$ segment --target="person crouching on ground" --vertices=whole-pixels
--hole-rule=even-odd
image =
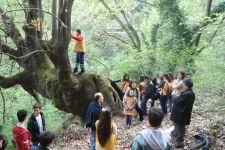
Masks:
[[[94,101],[89,104],[86,116],[86,126],[88,129],[89,132],[91,130],[90,142],[91,146],[91,150],[95,150],[95,144],[96,132],[96,128],[95,124],[96,122],[99,118],[100,113],[102,108],[102,103],[104,102],[104,98],[102,94],[102,93],[98,92],[100,93],[96,93],[94,97]]]
[[[50,147],[52,143],[55,138],[55,134],[49,131],[46,131],[42,133],[39,138],[40,139],[40,143],[38,147],[39,147],[39,150],[51,150],[51,149]]]
[[[109,107],[103,107],[101,111],[101,113],[98,121],[96,121],[96,150],[115,150],[116,148],[116,125],[112,120],[112,115],[111,108]]]
[[[161,109],[155,108],[150,108],[148,115],[148,122],[149,120],[150,127],[144,130],[137,134],[133,141],[131,150],[167,150],[171,149],[171,138],[169,134],[162,130],[160,128],[162,122],[164,117],[164,114]]]
[[[129,128],[131,124],[132,118],[133,114],[134,116],[136,112],[135,107],[136,103],[137,105],[137,99],[134,95],[134,91],[133,90],[129,90],[129,94],[128,92],[127,96],[123,101],[124,109],[124,113],[126,117],[126,126]]]

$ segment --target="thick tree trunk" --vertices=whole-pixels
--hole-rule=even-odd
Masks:
[[[37,36],[37,32],[33,22],[36,18],[43,18],[42,13],[41,1],[28,0],[28,5],[31,10],[27,11],[27,19],[26,24],[23,28],[25,35],[24,39],[16,27],[11,18],[7,16],[5,12],[0,7],[1,18],[4,23],[4,31],[14,42],[17,49],[14,49],[8,46],[0,39],[0,52],[10,54],[10,58],[14,59],[19,65],[23,67],[24,71],[11,77],[7,78],[0,76],[0,86],[4,88],[9,88],[15,85],[19,84],[30,94],[36,99],[38,99],[37,94],[38,93],[51,100],[56,107],[61,110],[72,113],[79,116],[84,117],[89,103],[93,100],[94,94],[97,92],[102,92],[105,98],[104,105],[110,106],[117,114],[121,109],[121,102],[117,93],[110,84],[109,80],[105,77],[91,73],[87,73],[80,75],[74,76],[71,71],[71,68],[68,56],[68,48],[71,38],[71,16],[73,0],[58,0],[58,6],[59,10],[56,11],[56,2],[53,3],[53,23],[54,23],[52,31],[58,33],[52,33],[52,39],[47,42],[43,41]],[[34,53],[34,52],[38,50],[44,51],[46,53]],[[32,55],[23,56],[28,53],[33,53]],[[58,20],[56,25],[56,16]],[[55,15],[58,12],[58,17]],[[20,56],[24,57],[19,58]]]

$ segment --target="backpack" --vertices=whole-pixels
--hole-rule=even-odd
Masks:
[[[194,136],[194,140],[191,145],[190,148],[191,150],[200,149],[205,150],[209,150],[211,146],[212,142],[210,137],[208,137],[205,135],[201,133],[198,134]]]

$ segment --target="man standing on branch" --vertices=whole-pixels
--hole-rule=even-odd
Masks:
[[[78,70],[79,64],[80,66],[81,72],[79,74],[81,74],[85,72],[84,65],[84,58],[85,50],[84,37],[81,33],[81,30],[79,29],[76,30],[76,35],[72,35],[72,37],[75,41],[74,53],[76,53],[76,60],[75,67],[73,71],[74,74],[78,74]]]
[[[185,126],[190,124],[192,110],[194,101],[195,101],[195,95],[192,89],[193,85],[193,82],[190,80],[192,79],[184,79],[182,85],[183,92],[181,92],[181,95],[176,99],[175,99],[173,108],[172,109],[171,120],[173,121],[174,125],[174,131],[172,131],[171,135],[175,140],[176,143],[175,144],[176,148],[183,148],[184,146],[185,127]]]

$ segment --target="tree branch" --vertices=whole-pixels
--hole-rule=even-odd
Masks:
[[[57,23],[56,16],[55,18],[56,14],[57,14],[57,0],[52,0],[52,14],[54,14],[55,16],[53,16],[52,17],[52,38],[51,42],[53,42],[57,39],[58,35],[57,28]]]
[[[9,36],[12,39],[16,46],[18,50],[22,50],[24,46],[24,41],[19,31],[19,29],[17,29],[13,21],[13,19],[6,15],[2,8],[0,6],[0,16],[3,22],[4,26],[4,31],[8,37]]]
[[[6,101],[4,95],[0,86],[0,94],[2,98],[3,102],[3,109],[2,113],[3,117],[2,115],[3,121],[4,125],[6,122],[6,117],[5,119],[6,115],[6,103],[5,105]]]
[[[202,34],[203,29],[204,31],[204,27],[205,27],[210,23],[211,13],[212,0],[208,0],[207,4],[206,13],[206,18],[202,25],[200,25],[196,35],[195,38],[195,46],[198,46],[199,44],[200,39]]]
[[[128,20],[127,18],[124,10],[120,10],[121,13],[123,17],[124,18],[127,25],[128,29],[130,29],[131,32],[134,36],[135,41],[135,45],[134,46],[139,50],[137,51],[141,51],[141,44],[139,36],[136,30],[133,26]]]
[[[21,85],[25,91],[27,91],[30,95],[34,97],[37,102],[40,102],[37,92],[34,88],[34,84],[33,84],[34,82],[32,80],[32,75],[29,75],[31,74],[25,71],[24,71],[22,72],[21,72],[11,77],[6,78],[2,76],[0,76],[0,89],[1,87],[4,88],[10,88],[16,85]]]
[[[111,9],[104,0],[100,0],[100,1],[103,5],[109,12],[111,15],[121,26],[129,37],[129,38],[134,46],[135,48],[136,43],[134,37],[133,36],[127,27],[123,22]]]
[[[36,53],[41,52],[46,53],[46,51],[44,50],[37,50],[33,51],[25,55],[19,56],[17,56],[10,54],[6,52],[1,52],[0,50],[0,53],[8,56],[11,58],[18,59],[22,59],[30,56]]]
[[[113,34],[111,34],[106,31],[104,31],[105,35],[106,33],[107,35],[112,37],[126,44],[130,44],[128,42],[124,40],[119,37],[118,37]]]
[[[157,37],[158,31],[160,27],[162,24],[161,23],[157,23],[153,25],[151,32],[151,41],[153,49],[155,49],[157,45]]]
[[[16,49],[11,48],[8,46],[2,43],[1,38],[0,40],[0,53],[3,54],[7,55],[11,58],[14,59],[14,58],[19,56],[22,54],[20,52],[15,50]]]
[[[200,54],[202,51],[208,47],[209,47],[210,44],[218,32],[223,23],[224,19],[225,21],[225,15],[221,20],[218,27],[217,28],[213,33],[209,39],[207,43],[209,43],[207,45],[200,48],[196,50],[196,55]]]
[[[28,76],[27,72],[23,71],[25,72],[21,72],[11,77],[6,78],[2,76],[0,76],[0,86],[4,88],[8,88],[12,87],[16,85],[21,85],[27,80],[27,76]]]
[[[152,3],[148,2],[145,0],[134,0],[145,4],[146,4],[150,6],[156,7],[157,6]]]
[[[58,45],[65,46],[67,47],[71,39],[71,17],[73,1],[75,0],[69,0],[65,1],[61,0],[60,2],[59,0],[59,8],[58,15],[60,19],[61,21],[62,19],[62,22],[58,22]],[[67,26],[67,28],[64,27],[63,24]]]

